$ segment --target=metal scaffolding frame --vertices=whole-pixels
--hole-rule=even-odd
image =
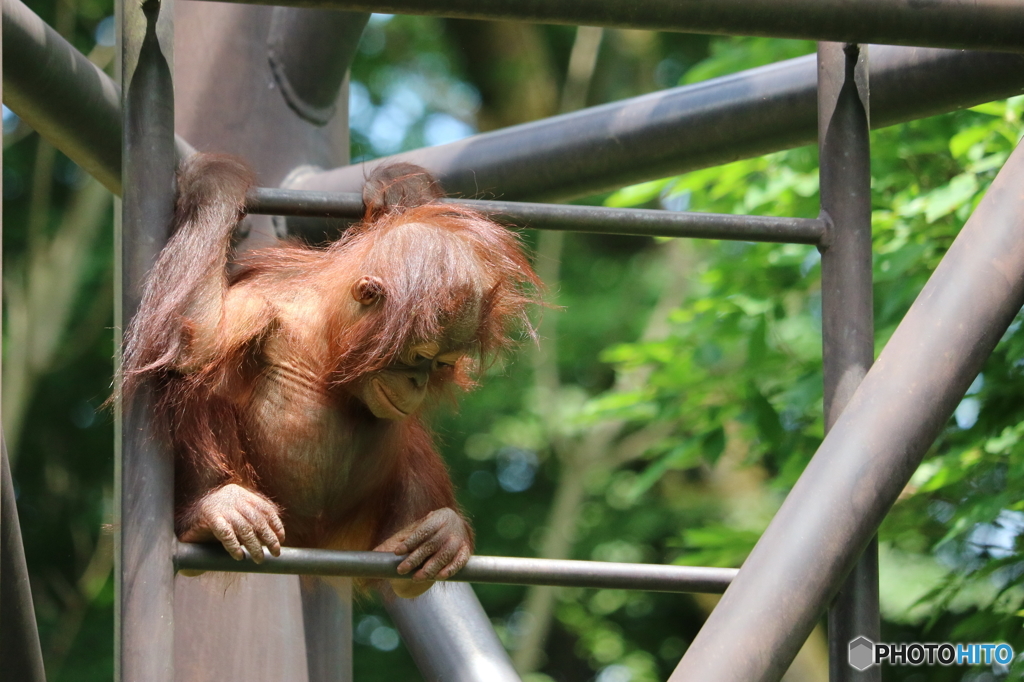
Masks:
[[[381,2],[366,0],[263,0],[253,3],[463,18],[501,20],[732,35],[744,35],[817,40],[1020,51],[1024,22],[1017,4],[1007,0],[877,0],[717,0],[705,3],[681,2],[674,0],[636,0],[626,3],[616,0],[450,0],[427,2],[420,0],[385,0]]]
[[[450,194],[471,196],[497,193],[505,200],[561,200],[812,143],[817,139],[817,68],[813,55],[742,72],[479,135],[448,144],[388,157],[422,165],[436,175]],[[120,85],[101,72],[19,0],[2,0],[5,102],[27,123],[120,195],[121,147]],[[1024,93],[1024,53],[1000,53],[878,45],[872,48],[872,127],[879,128]],[[339,192],[358,192],[368,169],[362,163],[303,177],[293,188]],[[179,139],[179,155],[187,153],[188,145]]]
[[[1024,150],[1015,150],[873,367],[869,129],[1024,92],[1024,5],[1003,0],[723,0],[701,4],[656,0],[622,3],[615,0],[385,0],[267,0],[266,5],[336,9],[819,39],[819,54],[392,157],[421,164],[437,174],[452,195],[497,194],[503,201],[462,200],[508,223],[541,229],[814,244],[821,250],[826,438],[741,570],[476,556],[454,580],[725,593],[671,678],[675,680],[778,680],[829,605],[831,680],[879,680],[878,667],[860,673],[845,665],[846,643],[857,635],[878,639],[877,544],[872,538],[891,505],[1024,300]],[[164,242],[174,200],[174,168],[192,148],[174,134],[171,0],[121,3],[122,87],[114,83],[17,0],[3,0],[4,98],[10,108],[123,199],[119,236],[118,329],[138,306],[141,283]],[[145,410],[134,410],[133,423],[119,423],[117,456],[121,530],[118,543],[117,677],[128,682],[172,682],[174,678],[174,574],[183,569],[398,579],[395,558],[381,553],[288,549],[261,564],[234,562],[218,548],[180,544],[173,535],[170,455],[150,435]],[[775,218],[525,203],[509,199],[563,199],[811,142],[817,137],[821,162],[821,215],[816,219]],[[428,679],[517,680],[472,591],[454,584],[449,590],[388,607]],[[355,220],[363,211],[358,191],[367,168],[359,164],[293,177],[287,188],[257,188],[247,200],[251,214]],[[350,44],[332,51],[329,88],[303,76],[303,56],[288,49],[290,37],[327,34],[275,8],[271,63],[297,116],[325,121],[351,55]],[[343,662],[328,660],[330,643],[306,633],[311,681],[350,679]],[[5,467],[3,554],[21,541],[10,531]],[[331,29],[358,36],[366,15],[350,14]],[[306,622],[320,624],[336,617],[311,606],[304,596]],[[0,603],[2,621],[17,607],[23,615],[27,594]],[[293,220],[292,229],[322,229]],[[1000,50],[981,53],[937,47]],[[915,47],[867,46],[870,41]]]

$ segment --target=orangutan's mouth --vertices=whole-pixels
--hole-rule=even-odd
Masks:
[[[399,419],[407,417],[409,413],[399,408],[395,402],[387,392],[380,381],[376,379],[372,381],[377,395],[384,407],[388,408],[397,414]]]

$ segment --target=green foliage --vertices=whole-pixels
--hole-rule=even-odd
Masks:
[[[761,534],[754,531],[734,528],[722,525],[713,525],[700,528],[688,529],[682,532],[682,546],[688,551],[677,559],[675,563],[683,565],[729,567],[739,566],[756,543]]]
[[[766,460],[773,468],[799,472],[821,436],[821,384],[820,297],[816,249],[808,246],[724,242],[701,245],[699,264],[692,275],[690,291],[684,304],[672,314],[673,334],[663,342],[622,344],[606,351],[604,359],[624,367],[650,363],[657,367],[646,389],[646,401],[657,404],[660,416],[680,421],[680,431],[669,445],[651,451],[654,469],[692,468],[695,451],[712,466],[723,451],[722,422],[738,422],[752,445],[751,460]],[[812,216],[817,212],[816,157],[811,150],[801,149],[697,172],[663,183],[662,194],[666,197],[685,195],[692,210],[727,213]],[[612,195],[610,202],[618,202],[629,190]]]
[[[749,37],[738,37],[727,39],[717,39],[711,42],[710,56],[686,72],[682,79],[682,83],[693,83],[758,67],[783,60],[814,53],[817,45],[812,41],[794,40],[783,40]]]
[[[741,451],[745,466],[770,473],[769,485],[783,493],[791,486],[822,439],[820,349],[820,273],[818,253],[810,247],[718,242],[703,245],[686,300],[673,315],[674,331],[666,341],[622,344],[608,349],[603,358],[623,368],[646,364],[656,367],[645,390],[617,397],[615,411],[643,423],[642,413],[679,421],[678,430],[648,452],[648,466],[636,477],[636,494],[670,494],[672,475],[699,475],[714,468],[722,449],[705,445],[708,436],[730,422],[727,448]],[[1024,423],[1019,412],[1024,341],[1017,318],[885,524],[882,539],[935,565],[940,577],[913,607],[932,616],[909,619],[933,630],[918,640],[989,641],[1003,639],[1022,649],[1024,516]],[[872,134],[873,222],[876,346],[882,348],[1023,132],[1024,97],[878,131]],[[606,203],[617,207],[674,199],[696,211],[812,216],[817,212],[816,154],[814,149],[798,149],[619,190]],[[679,563],[739,566],[759,533],[711,515],[703,527],[683,530],[672,544],[680,548]],[[734,41],[686,76],[698,80],[756,61],[765,41]],[[955,625],[945,616],[962,613]]]

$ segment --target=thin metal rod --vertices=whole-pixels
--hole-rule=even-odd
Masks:
[[[16,680],[20,682],[45,682],[44,668],[22,538],[12,477],[5,442],[0,438],[0,660],[3,664],[5,679]]]
[[[459,582],[563,586],[616,589],[632,589],[663,592],[722,593],[737,573],[735,569],[661,565],[482,556],[473,556],[462,570],[448,580]],[[178,543],[175,558],[175,569],[253,573],[316,575],[382,579],[410,579],[409,575],[398,575],[396,569],[402,558],[386,553],[283,548],[280,557],[267,556],[260,565],[249,560],[235,561],[218,546]]]
[[[384,162],[399,160],[419,164],[434,173],[449,194],[468,196],[496,195],[504,200],[560,201],[815,142],[817,130],[817,74],[815,56],[811,55],[702,82],[471,137],[455,142],[387,157]],[[1024,93],[1024,55],[875,46],[872,50],[872,124],[877,128]],[[309,175],[293,186],[299,189],[358,192],[375,161]]]
[[[361,194],[354,192],[335,193],[331,192],[320,192],[273,188],[254,188],[248,196],[246,203],[246,211],[251,214],[288,216],[295,217],[321,217],[357,220],[363,217],[365,210]]]
[[[855,393],[678,666],[671,680],[736,680],[764,682],[779,680],[917,467],[1024,302],[1024,155],[1024,145],[1018,145]]]
[[[115,447],[115,489],[118,529],[115,554],[115,681],[120,682],[174,682],[173,571],[168,564],[174,550],[173,513],[173,468],[169,454],[152,435],[148,392],[140,391],[130,406],[118,405]],[[174,174],[175,168],[173,87],[169,65],[173,10],[170,0],[147,0],[143,3],[122,3],[122,75],[124,84],[124,176],[132,179],[125,187],[121,216],[117,269],[119,289],[115,298],[115,325],[123,331],[139,305],[143,281],[166,238],[174,208]]]
[[[791,243],[818,244],[826,235],[827,221],[811,219],[732,215],[584,206],[472,200],[443,200],[478,210],[501,222],[528,228],[612,234],[702,238]],[[294,216],[312,216],[353,219],[360,219],[364,212],[361,195],[353,193],[336,193],[266,188],[257,188],[251,192],[246,204],[249,213]]]
[[[869,52],[856,44],[820,43],[818,49],[819,83],[819,142],[821,211],[832,223],[828,246],[822,249],[822,314],[825,433],[830,430],[869,369],[874,358],[869,120]],[[829,611],[830,682],[880,682],[880,667],[859,671],[848,664],[849,643],[861,635],[878,642],[880,627],[878,592],[877,543],[871,543],[854,568]]]
[[[667,0],[548,0],[528,2],[521,0],[291,0],[257,0],[261,4],[268,4],[477,19],[533,22],[717,34],[931,46],[1014,51],[1024,49],[1024,20],[1018,4],[1009,0],[887,0],[719,0],[704,3]]]

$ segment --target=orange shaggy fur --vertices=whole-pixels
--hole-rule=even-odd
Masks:
[[[364,377],[395,364],[411,343],[436,337],[472,303],[478,310],[470,355],[484,361],[513,344],[515,330],[530,329],[526,312],[540,286],[515,236],[475,210],[437,202],[441,192],[423,170],[409,166],[385,169],[367,181],[365,219],[325,249],[294,242],[244,255],[229,276],[228,263],[233,231],[244,214],[244,200],[254,178],[241,162],[228,157],[200,155],[185,164],[179,175],[179,196],[172,236],[149,277],[141,306],[127,333],[122,384],[127,405],[143,384],[152,388],[157,424],[175,452],[177,526],[180,534],[197,504],[209,491],[233,482],[260,493],[280,507],[289,544],[369,550],[400,528],[434,509],[456,506],[449,476],[419,413],[399,422],[375,418],[347,389]],[[431,393],[472,384],[468,359],[430,378]],[[364,311],[353,305],[352,282],[368,274],[382,282],[381,296]]]

